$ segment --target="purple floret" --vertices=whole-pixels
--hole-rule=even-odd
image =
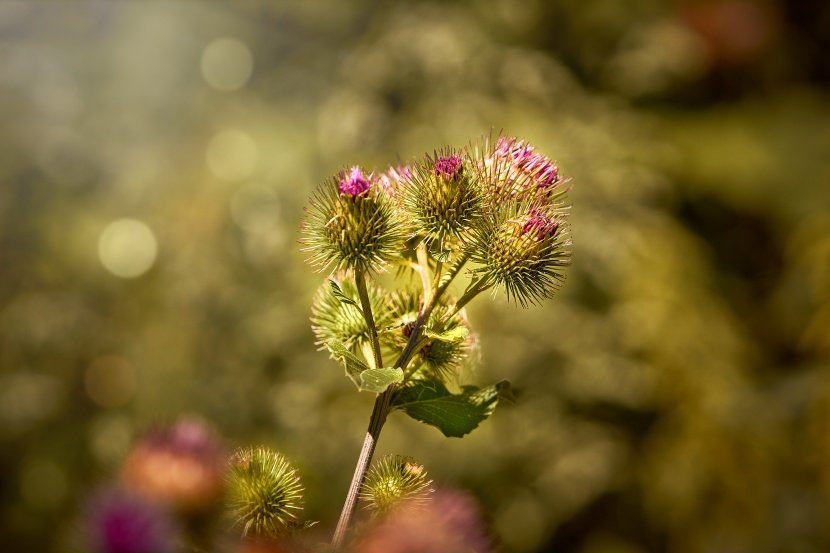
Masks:
[[[555,235],[558,229],[558,223],[552,219],[544,215],[536,214],[531,216],[529,220],[523,225],[522,232],[524,234],[533,232],[537,241],[540,241],[548,237]]]
[[[456,174],[460,172],[462,165],[461,158],[455,154],[451,156],[447,156],[441,157],[436,160],[434,170],[436,175],[442,176],[449,179],[455,177]]]
[[[371,182],[363,173],[359,167],[355,166],[351,170],[348,176],[342,179],[339,185],[339,193],[354,197],[367,192],[371,187]]]

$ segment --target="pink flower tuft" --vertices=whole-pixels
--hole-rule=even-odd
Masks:
[[[460,171],[462,167],[461,157],[455,155],[450,156],[445,156],[441,157],[436,160],[434,170],[436,175],[444,177],[448,179],[454,178]]]
[[[532,215],[528,221],[523,225],[522,232],[523,234],[534,233],[537,241],[540,241],[548,237],[554,236],[558,229],[558,222],[544,215],[536,213]]]
[[[339,189],[340,193],[353,197],[360,195],[368,191],[371,187],[371,181],[363,173],[359,167],[355,166],[351,170],[348,176],[344,177],[339,184]]]

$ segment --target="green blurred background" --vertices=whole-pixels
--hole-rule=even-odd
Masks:
[[[456,3],[313,0],[301,2],[2,2],[0,14],[0,550],[11,552],[59,551],[85,491],[112,476],[135,435],[149,424],[188,414],[209,420],[235,445],[267,443],[294,459],[308,488],[306,513],[326,536],[339,513],[372,405],[314,345],[308,321],[311,296],[324,279],[305,265],[296,240],[303,205],[316,184],[345,165],[386,166],[499,129],[529,140],[573,178],[573,267],[555,300],[526,311],[484,297],[468,309],[482,349],[472,380],[481,384],[509,378],[518,390],[518,404],[501,408],[470,437],[452,440],[399,414],[391,416],[377,450],[412,455],[424,463],[436,484],[466,488],[479,499],[503,550],[596,553],[685,552],[814,552],[830,550],[830,64],[830,8],[827,3],[736,0],[567,0],[557,1],[474,0]]]

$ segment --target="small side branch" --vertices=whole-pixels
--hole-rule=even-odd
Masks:
[[[383,364],[377,330],[374,320],[370,301],[366,284],[367,273],[361,271],[355,273],[355,280],[361,305],[363,315],[367,324],[376,368],[382,368]]]

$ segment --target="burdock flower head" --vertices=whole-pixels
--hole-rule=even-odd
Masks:
[[[171,425],[153,428],[147,431],[137,443],[127,457],[122,469],[122,480],[126,487],[150,498],[161,501],[182,511],[194,511],[211,507],[214,501],[221,493],[224,486],[224,473],[226,462],[226,452],[223,442],[217,433],[203,422],[195,419],[183,419]]]
[[[309,262],[323,269],[332,264],[339,268],[352,269],[359,272],[379,271],[383,265],[397,256],[408,233],[392,201],[373,173],[367,173],[358,167],[342,171],[319,187],[311,200],[303,226],[303,251],[310,252]]]
[[[564,185],[569,181],[560,174],[558,166],[547,157],[537,151],[535,147],[525,141],[514,137],[498,136],[495,140],[487,136],[470,150],[484,178],[483,185],[492,204],[497,206],[506,201],[529,201],[540,200],[547,204],[560,205],[564,195],[569,190]]]
[[[228,490],[228,502],[234,522],[242,526],[242,535],[269,536],[280,536],[300,526],[297,519],[297,513],[301,508],[303,487],[295,470],[283,455],[264,446],[239,450],[230,460]]]
[[[570,241],[566,217],[550,207],[517,204],[503,208],[495,218],[480,228],[476,240],[477,244],[472,259],[482,266],[473,271],[484,286],[504,289],[509,299],[523,306],[540,301],[551,296],[564,278],[562,268],[570,264]]]
[[[440,251],[446,251],[454,239],[464,239],[482,213],[483,199],[482,192],[473,176],[473,169],[468,158],[452,149],[440,152],[436,152],[433,157],[426,156],[425,160],[415,165],[403,188],[403,197],[402,204],[408,215],[416,235],[420,236],[426,243]]]
[[[396,455],[388,455],[374,464],[368,473],[362,487],[361,497],[376,515],[382,515],[405,502],[411,506],[417,505],[427,498],[431,490],[427,489],[431,482],[426,479],[427,474],[424,466],[411,457]]]

